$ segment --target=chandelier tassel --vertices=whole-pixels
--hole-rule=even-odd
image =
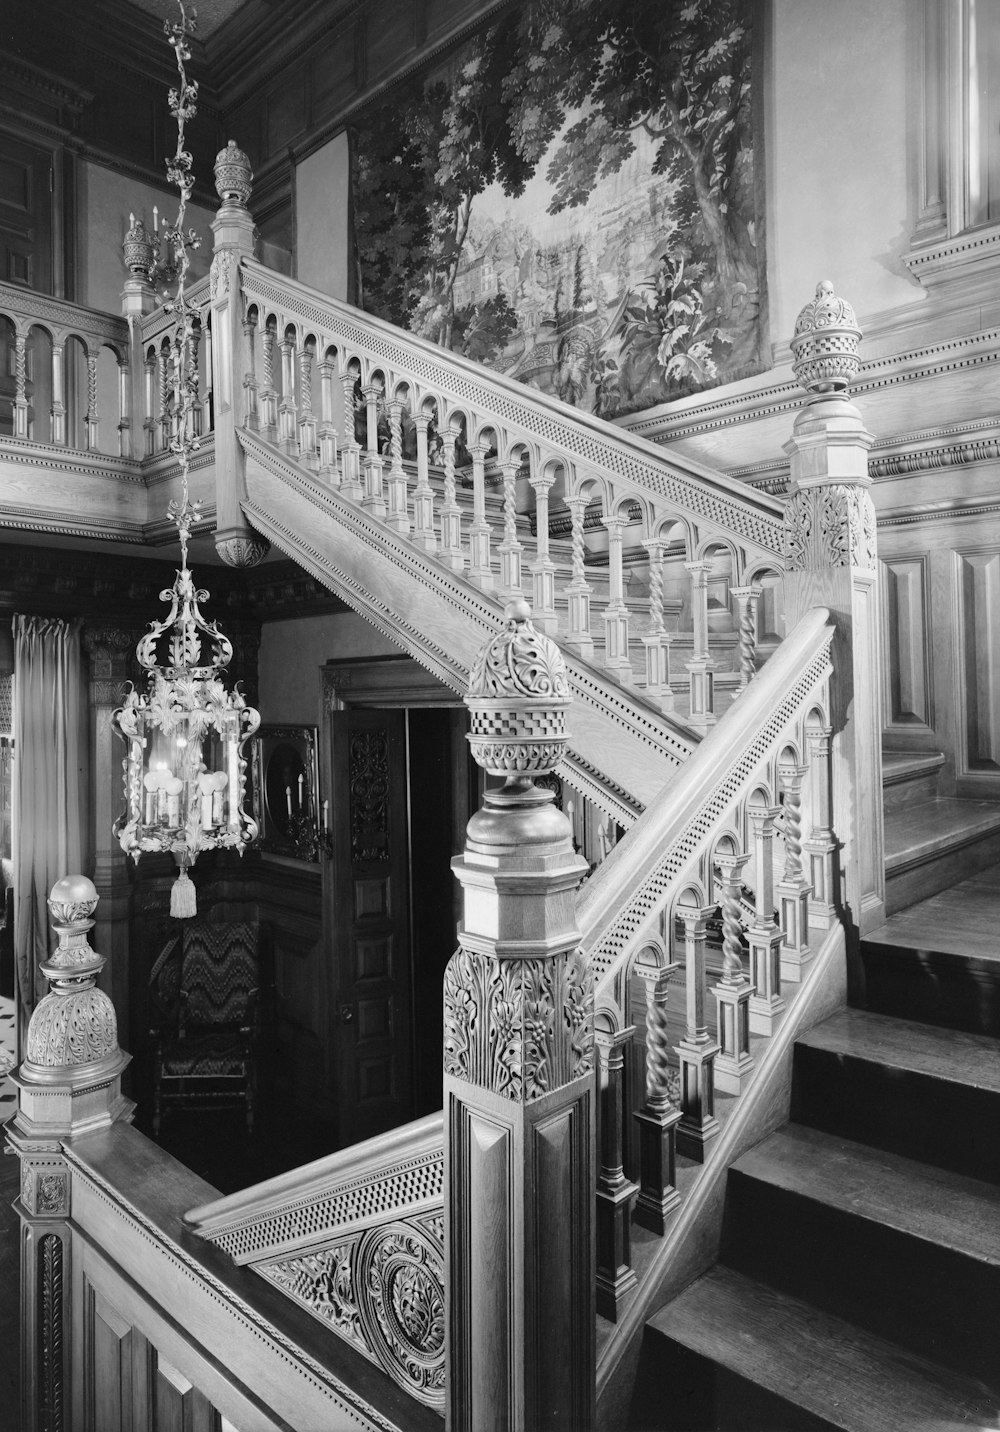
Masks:
[[[195,885],[188,875],[186,867],[182,867],[178,876],[171,889],[170,902],[170,917],[181,919],[186,918],[193,918],[197,913],[197,894]]]

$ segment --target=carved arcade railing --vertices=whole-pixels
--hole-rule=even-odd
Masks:
[[[0,380],[0,433],[19,442],[28,442],[129,458],[136,457],[129,382],[130,345],[126,320],[0,281],[0,327],[10,351],[3,369],[13,377]],[[110,411],[101,413],[98,397],[99,365],[105,349],[111,354],[116,380]],[[114,440],[106,441],[108,427],[114,428]]]
[[[703,732],[715,719],[715,686],[737,693],[752,674],[758,630],[773,643],[781,633],[782,504],[558,401],[244,259],[229,266],[226,282],[241,289],[243,349],[238,366],[245,430],[317,475],[320,480],[485,594],[529,596],[536,626],[628,688],[633,685],[659,709]]]

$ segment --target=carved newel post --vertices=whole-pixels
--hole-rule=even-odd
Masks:
[[[240,262],[254,255],[256,229],[246,205],[252,191],[253,174],[248,157],[230,140],[215,161],[216,190],[222,202],[213,224],[214,252],[210,273],[212,363],[215,416],[216,548],[223,561],[234,567],[251,567],[263,560],[269,550],[269,542],[253,530],[246,521],[241,504],[246,498],[245,455],[236,431],[249,420],[243,383],[244,316],[240,282]]]
[[[88,945],[98,896],[92,881],[78,875],[65,877],[53,886],[48,903],[59,944],[51,959],[40,966],[51,988],[34,1010],[28,1029],[25,1058],[12,1077],[18,1091],[18,1112],[7,1126],[7,1140],[21,1162],[20,1198],[16,1206],[21,1219],[21,1427],[28,1432],[69,1425],[68,1369],[69,1365],[70,1175],[62,1150],[65,1140],[132,1117],[134,1104],[121,1094],[121,1077],[130,1057],[119,1049],[114,1006],[95,983],[105,960]]]
[[[840,807],[858,812],[854,830],[839,832],[844,890],[830,893],[846,901],[852,925],[862,934],[884,920],[884,876],[881,751],[882,716],[876,526],[867,454],[873,440],[846,391],[860,369],[858,351],[861,335],[851,305],[836,297],[831,283],[823,282],[797,319],[792,344],[795,374],[810,396],[796,418],[791,441],[784,447],[790,458],[790,495],[785,514],[785,606],[788,631],[808,608],[822,604],[830,609],[836,624],[830,722],[834,731],[831,780],[841,795]],[[806,830],[805,851],[811,853],[811,840],[821,838],[819,813],[813,810]]]
[[[593,1427],[595,1394],[594,1113],[593,983],[589,963],[579,949],[574,897],[587,865],[573,851],[570,823],[532,778],[554,770],[566,747],[565,712],[570,700],[566,672],[557,646],[533,627],[527,602],[515,598],[506,607],[507,625],[479,654],[470,679],[471,743],[474,758],[489,774],[506,778],[503,788],[487,790],[482,808],[469,822],[466,849],[452,864],[465,893],[459,949],[446,970],[444,1060],[448,1322],[448,1416],[451,1432],[497,1432],[557,1428],[586,1432]]]

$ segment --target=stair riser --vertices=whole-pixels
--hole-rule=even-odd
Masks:
[[[821,1130],[980,1179],[1000,1182],[1000,1094],[966,1085],[800,1044],[795,1048],[792,1108],[793,1119]]]
[[[812,1304],[950,1368],[973,1377],[993,1378],[997,1366],[996,1329],[1000,1315],[1000,1268],[854,1214],[850,1210],[817,1201],[734,1169],[729,1174],[721,1259],[739,1272]]]
[[[816,1416],[784,1398],[656,1330],[647,1327],[636,1384],[637,1392],[629,1415],[629,1432],[762,1432],[836,1432],[843,1424]]]
[[[929,853],[926,859],[906,870],[894,870],[887,865],[886,874],[886,915],[892,914],[941,891],[1000,861],[1000,833],[992,832],[979,839],[939,853]]]
[[[899,946],[869,945],[862,941],[861,954],[865,977],[865,1008],[876,1012],[967,1032],[1000,1037],[1000,963],[979,962],[956,955],[909,949]]]
[[[883,806],[885,812],[902,809],[934,799],[939,793],[939,778],[937,772],[931,774],[885,784],[883,788]]]

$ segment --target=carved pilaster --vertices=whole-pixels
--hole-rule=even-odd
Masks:
[[[514,601],[507,606],[508,625],[477,657],[470,683],[473,755],[490,773],[508,778],[502,789],[487,790],[482,810],[469,822],[466,851],[452,863],[464,892],[464,922],[445,979],[445,1073],[446,1227],[449,1344],[448,1411],[452,1432],[549,1426],[552,1408],[560,1408],[567,1426],[587,1432],[594,1420],[594,1056],[592,975],[575,927],[575,891],[587,866],[573,851],[570,824],[532,777],[553,770],[565,747],[564,710],[569,703],[567,675],[557,648],[531,625],[526,602]],[[561,1328],[559,1356],[552,1356],[551,1328]]]

